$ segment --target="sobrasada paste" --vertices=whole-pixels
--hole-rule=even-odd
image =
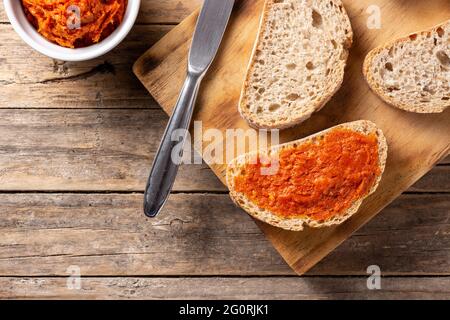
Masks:
[[[127,4],[127,0],[22,0],[23,6],[28,19],[38,31],[42,35],[50,41],[64,47],[73,48],[85,47],[99,42],[108,36],[119,26],[123,19]]]
[[[283,149],[279,155],[279,169],[275,175],[263,175],[261,168],[270,165],[265,160],[263,165],[261,158],[253,164],[246,164],[240,175],[235,178],[235,189],[263,209],[269,210],[275,214],[288,218],[307,216],[317,221],[324,221],[346,211],[351,207],[355,200],[365,196],[369,193],[381,172],[379,165],[378,142],[376,134],[366,135],[358,133],[348,129],[335,129],[327,134],[320,140]]]

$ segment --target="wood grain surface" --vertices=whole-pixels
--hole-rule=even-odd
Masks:
[[[285,231],[262,223],[257,222],[269,239],[291,267],[299,274],[303,274],[324,257],[431,169],[435,164],[448,155],[450,148],[450,111],[435,115],[421,115],[404,112],[388,106],[371,92],[361,74],[364,57],[371,49],[396,37],[432,26],[450,17],[450,6],[446,0],[428,1],[424,3],[416,1],[411,5],[385,0],[350,1],[343,1],[351,17],[355,38],[355,44],[351,51],[343,87],[327,106],[304,124],[281,133],[282,142],[291,141],[340,123],[361,119],[372,120],[383,130],[388,140],[389,152],[386,170],[377,192],[366,200],[358,213],[341,226],[323,229],[307,229],[302,232]],[[239,0],[236,4],[235,9],[221,47],[221,51],[203,83],[203,88],[199,95],[195,120],[202,121],[204,130],[212,128],[221,130],[224,134],[227,129],[249,128],[237,110],[240,91],[256,35],[264,1]],[[159,104],[169,113],[175,103],[186,72],[186,58],[197,16],[195,12],[168,34],[136,62],[134,71]],[[382,10],[382,28],[374,31],[367,28],[365,9],[371,5],[378,5]],[[226,164],[209,163],[218,177],[224,181]],[[222,140],[216,144],[226,145],[224,155],[232,151],[226,141]],[[398,24],[399,19],[405,23]]]
[[[145,275],[173,276],[182,275],[221,276],[294,275],[270,245],[253,221],[234,206],[226,194],[176,194],[171,196],[161,216],[151,220],[142,218],[142,194],[82,194],[40,194],[31,193],[23,195],[1,194],[2,214],[0,218],[0,274],[11,276],[64,276],[69,265],[80,266],[83,276],[120,275],[124,276]],[[435,195],[431,204],[429,195],[404,195],[309,272],[308,275],[365,275],[368,265],[380,265],[384,275],[402,275],[409,274],[450,276],[450,225],[448,213],[450,202],[448,195]]]
[[[168,117],[160,110],[131,109],[127,110],[111,109],[56,110],[42,109],[0,109],[0,144],[2,148],[0,155],[0,174],[3,190],[31,191],[35,190],[58,191],[143,191],[150,168]],[[204,191],[227,192],[226,188],[210,171],[208,167],[204,165],[182,165],[174,191]],[[441,192],[450,189],[450,166],[442,166],[435,169],[425,178],[415,185],[412,191]]]
[[[0,48],[0,104],[2,108],[146,108],[159,109],[159,107],[142,87],[134,75],[130,72],[133,62],[153,44],[172,28],[172,26],[146,25],[136,25],[123,43],[106,56],[84,62],[66,62],[53,60],[37,53],[31,48],[25,45],[9,24],[0,24],[0,40],[2,44]]]
[[[20,110],[0,109],[0,129],[4,132],[0,136],[0,144],[2,148],[0,155],[2,190],[36,190],[59,191],[64,190],[87,191],[140,191],[144,189],[148,173],[161,136],[163,132],[167,116],[161,111],[103,109],[73,110],[46,110],[40,109]],[[182,167],[174,191],[225,191],[224,186],[209,171],[205,165],[192,165]]]
[[[133,62],[200,4],[201,0],[143,0],[138,23],[123,43],[109,54],[89,62],[71,63],[51,60],[30,49],[12,30],[0,4],[0,298],[94,298],[98,299],[157,298],[308,298],[312,299],[361,298],[450,298],[447,288],[450,268],[449,156],[386,209],[307,273],[306,278],[297,278],[251,220],[232,204],[224,187],[206,165],[183,167],[165,213],[156,221],[144,219],[141,212],[142,192],[156,147],[168,118],[131,72]],[[378,264],[383,273],[382,290],[372,292],[366,288],[367,266]],[[67,290],[67,267],[78,264],[82,274],[82,290]]]
[[[138,24],[159,24],[163,25],[168,24],[177,24],[185,18],[202,4],[202,0],[189,0],[185,1],[177,0],[141,0],[141,4],[140,13],[138,17]],[[7,23],[8,21],[2,5],[0,11],[0,23]]]
[[[438,299],[447,300],[450,294],[450,279],[446,278],[387,278],[382,281],[383,290],[368,291],[366,284],[366,278],[306,278],[276,277],[272,278],[272,282],[277,284],[276,292],[261,278],[156,278],[91,278],[82,280],[82,290],[67,290],[67,280],[59,278],[13,278],[7,277],[0,279],[0,295],[18,299],[34,299],[38,298],[55,299],[59,298],[72,299],[97,299],[101,298],[116,299],[254,299],[262,300],[273,299],[295,300],[330,299]]]

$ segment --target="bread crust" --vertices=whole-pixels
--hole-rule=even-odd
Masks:
[[[431,108],[428,106],[416,107],[406,104],[387,95],[381,86],[375,79],[374,75],[371,71],[373,64],[373,59],[386,49],[389,49],[400,43],[411,42],[411,37],[414,37],[418,35],[425,36],[436,33],[438,29],[450,24],[450,20],[448,20],[435,26],[430,29],[424,30],[409,34],[408,36],[402,37],[388,42],[370,51],[365,58],[363,65],[363,74],[372,91],[378,95],[383,100],[390,105],[399,109],[410,112],[427,114],[428,113],[441,113],[445,111],[447,107],[438,106]]]
[[[276,227],[292,231],[303,231],[304,225],[315,228],[327,227],[340,224],[347,220],[357,212],[363,201],[377,189],[384,171],[386,163],[388,147],[386,139],[382,131],[373,122],[362,120],[336,126],[303,139],[272,147],[269,150],[253,152],[242,155],[231,161],[227,168],[226,177],[227,184],[230,191],[230,196],[234,203],[245,210],[248,214],[257,219]],[[267,210],[260,208],[245,197],[242,193],[236,192],[234,182],[235,178],[239,173],[241,167],[259,155],[269,155],[275,152],[279,152],[294,145],[299,145],[307,142],[312,141],[325,135],[331,131],[338,128],[349,129],[367,135],[375,133],[378,139],[378,147],[380,174],[368,194],[362,198],[357,200],[353,204],[347,211],[329,219],[324,221],[317,221],[307,217],[288,218],[277,215]]]
[[[346,21],[348,28],[348,37],[344,40],[343,44],[346,56],[344,60],[340,61],[342,71],[342,75],[339,80],[327,93],[323,95],[321,101],[311,106],[313,111],[305,113],[287,121],[280,120],[272,124],[256,117],[250,112],[246,111],[245,104],[246,94],[248,89],[251,85],[250,76],[251,78],[251,72],[256,62],[256,53],[262,39],[269,13],[276,0],[266,0],[263,7],[263,13],[261,17],[256,39],[248,66],[246,76],[242,87],[238,106],[239,112],[243,118],[247,121],[250,126],[257,129],[286,129],[297,125],[309,119],[313,113],[320,111],[329,101],[341,87],[344,79],[344,70],[346,66],[348,55],[348,51],[353,43],[353,32],[349,18],[344,6],[340,0],[329,0],[333,3],[341,8],[342,15]]]

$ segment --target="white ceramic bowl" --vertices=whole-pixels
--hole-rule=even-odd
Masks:
[[[105,54],[117,46],[127,35],[135,23],[139,10],[141,0],[129,0],[123,21],[117,29],[109,36],[98,43],[88,47],[73,49],[62,47],[47,40],[37,32],[33,26],[29,22],[26,17],[20,0],[3,0],[5,10],[11,24],[15,30],[26,43],[39,52],[49,57],[60,60],[67,61],[83,61],[95,58]]]

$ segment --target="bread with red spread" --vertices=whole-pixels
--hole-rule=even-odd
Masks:
[[[367,56],[364,63],[363,71],[368,83],[374,92],[386,102],[393,106],[406,111],[418,113],[443,113],[450,105],[450,19],[444,23],[426,31],[415,33],[388,43],[371,51]]]
[[[341,0],[266,0],[259,31],[242,90],[239,105],[239,110],[243,118],[252,126],[257,128],[280,129],[294,126],[308,119],[313,113],[318,111],[324,106],[340,87],[342,83],[349,50],[353,40],[353,33],[349,18]]]
[[[242,155],[230,162],[227,168],[226,178],[232,200],[253,217],[274,226],[293,231],[301,231],[306,226],[317,228],[341,224],[357,212],[363,200],[376,191],[383,174],[387,157],[388,146],[382,131],[373,123],[369,121],[358,121],[340,125],[303,139],[272,147],[267,150],[262,150]],[[305,209],[301,212],[280,212],[273,208],[282,199],[293,199],[291,203],[284,203],[284,208],[296,208],[296,202],[303,200],[296,198],[297,194],[303,194],[308,199],[308,195],[316,193],[314,189],[308,190],[304,193],[298,186],[306,187],[308,184],[323,191],[323,195],[316,195],[320,201],[309,204],[305,202]],[[269,163],[268,159],[277,159],[279,168],[270,175],[261,176],[259,181],[255,183],[254,173],[248,171],[259,163],[258,159],[265,159]],[[312,215],[304,214],[310,209],[309,205],[316,205],[320,210],[320,202],[327,204],[324,199],[336,202],[333,208],[339,208],[331,215],[326,217],[319,212]],[[302,181],[302,176],[294,176],[295,170],[291,168],[295,163],[283,164],[283,154],[294,155],[302,161],[298,170],[307,177],[311,173],[310,181]],[[361,180],[361,185],[357,185],[360,178],[350,163],[359,157],[362,170],[368,170],[370,162],[375,173],[367,172],[362,172],[360,176],[365,177],[366,181]],[[348,185],[361,193],[355,200],[343,190],[336,189],[336,184],[332,185],[337,178],[344,187]],[[349,154],[348,146],[338,140],[327,142],[328,137],[345,134],[349,136],[348,143],[354,143]],[[343,159],[349,159],[349,168],[330,168],[336,171],[328,170],[325,163],[335,166],[336,161],[343,162],[339,165],[346,165]],[[318,159],[314,152],[320,154],[319,150],[323,147],[333,151],[331,159],[325,159],[322,153]],[[239,190],[239,185],[244,179],[245,175],[251,182],[247,190]],[[348,205],[339,210],[341,191],[342,191],[342,201],[347,201]],[[313,174],[306,170],[307,163],[315,170]],[[321,177],[320,172],[331,173],[331,177]],[[369,150],[358,155],[358,149],[363,147]],[[332,181],[324,185],[318,184],[321,180]],[[366,142],[360,146],[356,143],[359,139]],[[273,187],[276,193],[267,192]],[[364,184],[367,190],[361,189]],[[264,192],[263,196],[256,194]]]

